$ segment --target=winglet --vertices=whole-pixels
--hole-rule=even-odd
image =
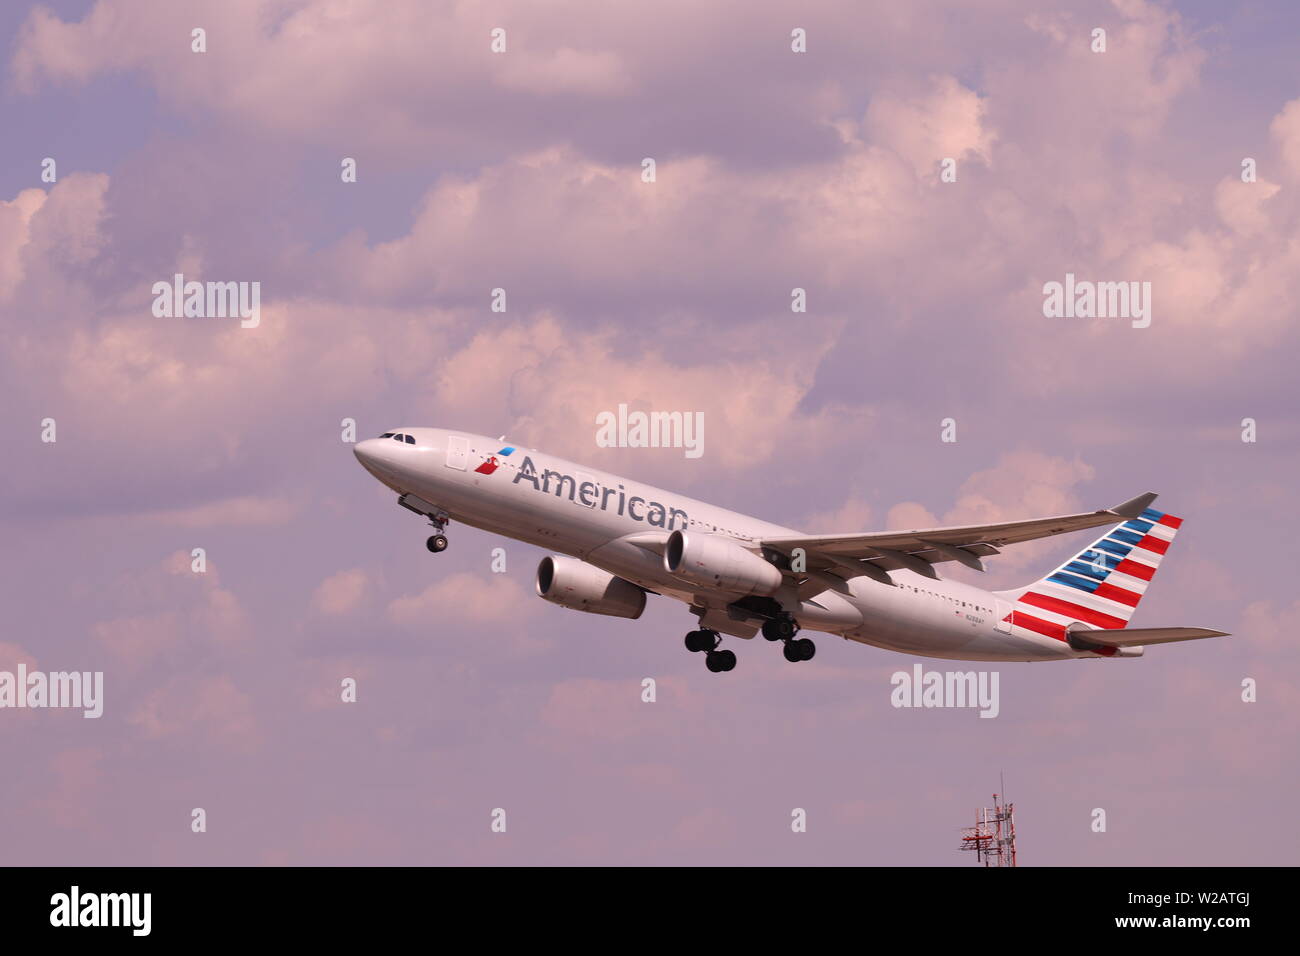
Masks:
[[[1159,494],[1152,492],[1148,492],[1107,510],[1121,517],[1128,519],[1138,518],[1157,498]]]

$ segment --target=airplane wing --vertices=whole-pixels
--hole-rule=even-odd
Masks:
[[[1007,545],[1110,524],[1137,517],[1156,500],[1156,493],[1146,493],[1111,508],[1091,512],[985,525],[956,526],[930,529],[833,535],[773,537],[762,540],[763,546],[788,555],[796,548],[804,549],[810,569],[848,570],[888,582],[887,570],[906,569],[936,579],[932,564],[953,560],[978,570],[984,570],[979,558],[996,554]]]

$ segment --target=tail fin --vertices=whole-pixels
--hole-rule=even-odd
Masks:
[[[1147,508],[1138,515],[1114,527],[1103,537],[1045,577],[1023,588],[998,593],[1015,606],[1011,622],[1016,626],[1063,640],[1067,639],[1066,628],[1077,623],[1103,629],[1117,629],[1126,627],[1182,523],[1182,519]]]

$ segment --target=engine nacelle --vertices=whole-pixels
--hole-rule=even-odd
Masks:
[[[640,617],[646,603],[646,592],[630,582],[577,559],[561,556],[547,556],[539,563],[536,579],[537,594],[544,599],[567,608],[598,614],[633,619]]]
[[[688,533],[677,529],[670,535],[664,553],[664,566],[668,572],[691,584],[747,595],[771,595],[781,587],[783,579],[781,571],[761,557],[729,539],[704,533]]]

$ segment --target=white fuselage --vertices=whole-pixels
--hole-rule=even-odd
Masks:
[[[400,494],[411,494],[436,505],[452,520],[574,557],[645,588],[711,610],[708,624],[728,633],[746,635],[726,627],[726,608],[737,596],[695,588],[667,571],[660,548],[646,547],[646,542],[678,530],[726,537],[757,551],[761,539],[799,535],[798,531],[520,446],[507,456],[498,453],[508,442],[463,432],[417,427],[393,430],[414,439],[414,444],[386,438],[364,440],[355,446],[356,456],[373,476]],[[812,579],[826,585],[822,591],[804,584],[802,600],[792,584],[772,595],[806,628],[905,653],[958,660],[1025,661],[1091,657],[1056,639],[1007,631],[1008,601],[1001,595],[959,582],[934,580],[905,570],[894,570],[892,586],[863,575],[847,580],[811,571]]]

